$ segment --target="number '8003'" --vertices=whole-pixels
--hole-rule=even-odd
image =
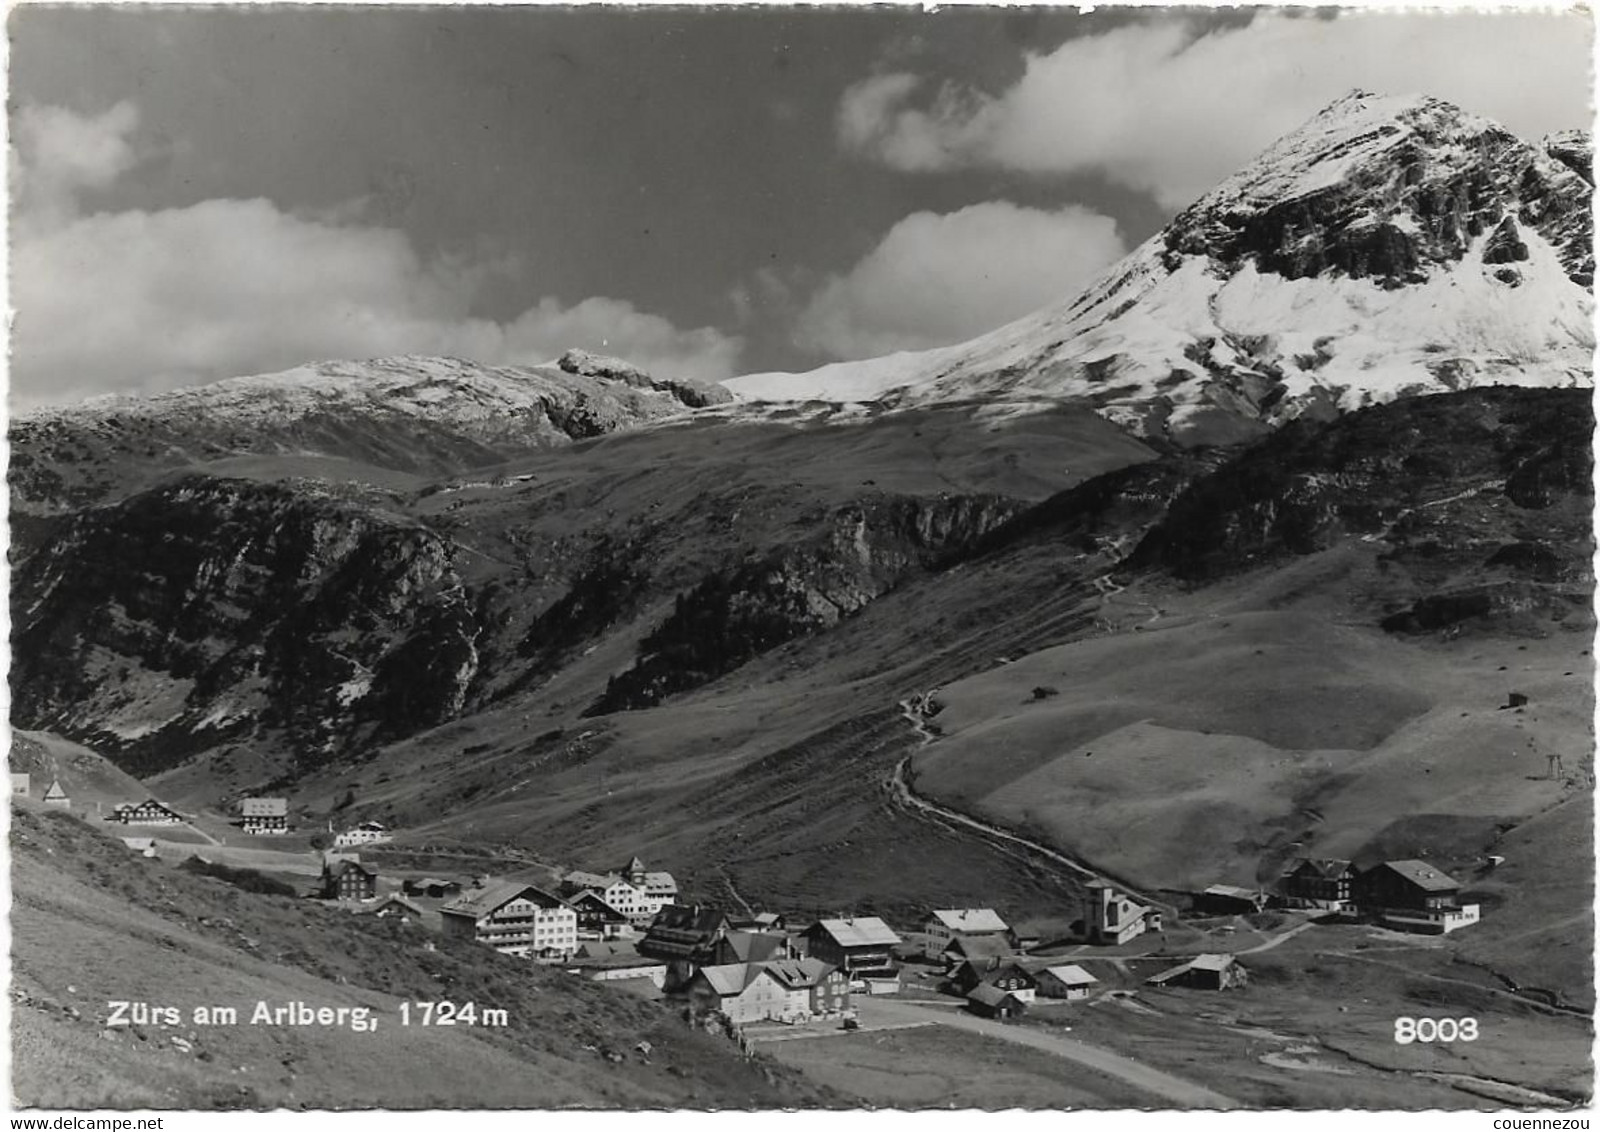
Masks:
[[[1440,1042],[1447,1043],[1458,1041],[1469,1042],[1477,1040],[1479,1036],[1479,1026],[1476,1018],[1469,1017],[1460,1019],[1448,1018],[1436,1019],[1428,1017],[1418,1018],[1400,1017],[1395,1019],[1394,1040],[1399,1044]]]

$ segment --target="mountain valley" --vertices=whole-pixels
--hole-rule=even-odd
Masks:
[[[376,820],[398,832],[370,858],[407,867],[582,867],[635,854],[672,870],[689,902],[918,923],[931,908],[992,904],[1048,942],[1064,940],[1097,875],[1168,911],[1174,940],[1219,950],[1233,930],[1191,914],[1189,897],[1213,884],[1270,888],[1291,858],[1424,859],[1462,879],[1484,922],[1423,947],[1339,927],[1324,957],[1309,930],[1268,960],[1243,1009],[1288,1018],[1329,979],[1354,997],[1369,947],[1401,965],[1375,977],[1413,1004],[1501,1018],[1518,1044],[1548,1018],[1559,1053],[1537,1087],[1568,1102],[1587,1096],[1593,759],[1592,171],[1586,138],[1530,145],[1437,99],[1345,97],[1172,221],[1079,297],[961,346],[704,387],[575,350],[547,367],[496,367],[432,357],[322,363],[168,394],[24,414],[11,424],[13,763],[98,803],[142,789],[220,829],[242,797],[282,795],[301,833]],[[421,995],[429,978],[564,1020],[558,1033],[484,1037],[481,1064],[418,1039],[389,1054],[396,1080],[445,1055],[507,1105],[845,1105],[852,1099],[772,1062],[747,1060],[615,991],[441,948],[419,976],[414,942],[277,903],[271,916],[222,884],[138,860],[62,815],[19,803],[12,827],[22,1072],[43,1081],[51,1042],[72,1050],[63,1104],[144,1079],[148,1060],[126,1033],[103,1044],[66,1008],[50,941],[82,922],[81,950],[136,918],[139,972],[148,982],[163,948],[190,956],[214,983],[239,961],[264,987],[274,971],[330,1001],[394,998],[372,970]],[[229,1056],[326,1063],[316,1081],[252,1077],[243,1102],[193,1064],[135,1091],[141,1102],[319,1104],[346,1053],[302,1036]],[[1517,1078],[1458,1050],[1392,1065],[1355,1018],[1327,1017],[1328,1032],[1361,1057],[1369,1104],[1398,1095],[1397,1073]],[[646,1034],[665,1054],[608,1076],[572,1048],[630,1049]],[[532,1060],[539,1074],[513,1089],[494,1068]],[[249,947],[196,914],[244,923]],[[405,1108],[440,1099],[416,1090],[393,1098]],[[1286,954],[1338,974],[1300,974]]]

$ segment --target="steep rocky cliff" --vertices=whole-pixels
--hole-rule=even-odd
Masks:
[[[455,548],[438,535],[403,517],[300,489],[193,476],[106,508],[87,511],[64,523],[49,544],[18,564],[14,575],[11,689],[17,723],[83,738],[138,773],[161,769],[200,749],[247,740],[278,748],[302,765],[451,718],[461,710],[477,666],[475,613],[454,567]]]
[[[1298,421],[1255,445],[1182,492],[1125,563],[1127,570],[1160,569],[1190,583],[1202,583],[1321,551],[1351,540],[1384,543],[1383,567],[1392,575],[1382,588],[1393,609],[1384,626],[1397,631],[1425,631],[1496,615],[1586,616],[1592,581],[1592,406],[1588,391],[1484,389],[1375,406],[1324,425]]]
[[[915,573],[972,553],[991,532],[1025,508],[1020,502],[999,497],[963,496],[922,500],[878,497],[835,510],[817,534],[801,543],[776,549],[733,569],[715,573],[678,598],[672,615],[641,642],[639,660],[612,680],[587,714],[651,706],[672,693],[692,688],[735,669],[753,657],[797,637],[826,629],[853,615]]]

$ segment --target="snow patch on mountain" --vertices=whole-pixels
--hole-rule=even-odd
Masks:
[[[1593,252],[1587,148],[1581,136],[1553,139],[1543,148],[1527,144],[1485,119],[1424,96],[1382,97],[1357,91],[1339,100],[1185,211],[1075,299],[1019,320],[970,342],[920,353],[829,365],[803,375],[760,374],[725,382],[743,401],[872,400],[896,406],[975,400],[1038,405],[1078,400],[1142,434],[1184,436],[1227,417],[1257,427],[1308,413],[1322,415],[1400,396],[1489,384],[1565,386],[1591,381]]]

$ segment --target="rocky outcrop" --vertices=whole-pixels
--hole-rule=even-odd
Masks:
[[[448,542],[416,523],[303,490],[194,476],[69,520],[51,543],[19,564],[14,575],[11,685],[15,723],[88,741],[128,769],[144,774],[175,764],[194,751],[254,739],[289,750],[302,766],[455,717],[476,674],[478,625]]]
[[[1187,487],[1129,557],[1127,569],[1161,569],[1189,582],[1203,583],[1357,540],[1380,544],[1390,593],[1413,592],[1385,623],[1410,632],[1472,618],[1546,607],[1565,616],[1591,583],[1592,408],[1586,391],[1484,389],[1406,400],[1347,415],[1329,424],[1293,423]],[[1520,576],[1502,583],[1485,581],[1486,566]]]
[[[1259,270],[1294,279],[1337,273],[1356,278],[1376,278],[1391,287],[1424,280],[1430,267],[1460,261],[1477,238],[1515,216],[1557,249],[1570,278],[1587,286],[1593,281],[1592,224],[1585,185],[1568,163],[1494,125],[1435,98],[1406,103],[1390,117],[1363,118],[1369,108],[1385,101],[1357,90],[1329,106],[1305,128],[1275,145],[1265,156],[1174,219],[1164,235],[1166,248],[1175,255],[1205,255],[1229,265],[1253,261]]]
[[[581,376],[619,382],[634,387],[669,393],[689,407],[701,407],[732,402],[734,398],[727,389],[719,385],[679,379],[655,377],[639,367],[622,360],[594,354],[584,350],[572,349],[563,354],[557,364],[562,371]]]
[[[1024,509],[1018,502],[995,496],[953,496],[929,500],[901,497],[880,497],[834,510],[820,535],[773,552],[737,568],[711,575],[678,597],[673,613],[641,643],[639,659],[626,671],[615,676],[587,714],[648,707],[673,694],[702,685],[795,638],[824,630],[855,614],[918,571],[935,568],[981,545],[983,538]]]
[[[1544,139],[1543,146],[1546,153],[1572,170],[1590,185],[1594,185],[1594,169],[1593,138],[1586,131],[1570,130],[1551,135]]]

